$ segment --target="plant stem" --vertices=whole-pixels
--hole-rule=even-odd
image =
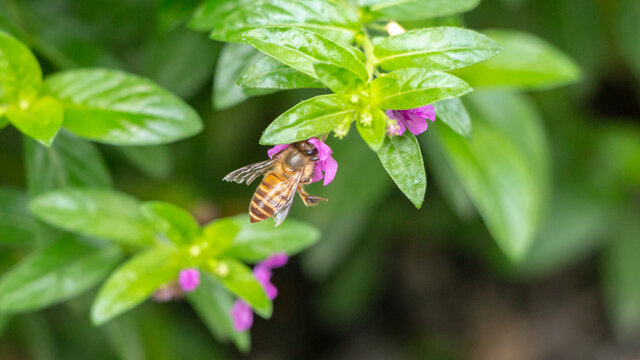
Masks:
[[[365,66],[369,75],[369,82],[373,79],[374,72],[376,67],[376,61],[375,56],[373,51],[374,49],[373,43],[372,43],[368,33],[363,26],[363,35],[360,40],[359,43],[363,50],[365,54]]]

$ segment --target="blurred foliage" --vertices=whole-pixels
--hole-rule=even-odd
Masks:
[[[504,92],[509,76],[476,78],[498,88],[464,99],[474,130],[467,148],[487,144],[488,165],[459,153],[459,160],[449,163],[439,141],[447,141],[446,129],[436,122],[421,139],[429,180],[423,209],[417,211],[394,186],[374,155],[353,132],[342,141],[330,141],[340,168],[331,186],[312,185],[310,191],[331,200],[310,210],[297,203],[290,216],[311,222],[321,230],[323,238],[284,273],[280,296],[270,323],[257,322],[253,336],[255,357],[306,358],[365,356],[375,350],[379,356],[436,359],[464,358],[472,344],[463,313],[476,311],[461,284],[473,289],[498,282],[500,294],[556,278],[561,284],[550,297],[575,291],[565,274],[582,270],[604,304],[594,307],[609,320],[599,326],[615,330],[598,343],[604,347],[640,339],[640,283],[637,279],[640,250],[640,42],[640,6],[637,0],[486,0],[462,18],[431,19],[426,25],[463,23],[475,29],[513,29],[537,35],[578,63],[583,80],[576,85],[544,92]],[[29,215],[27,194],[36,195],[60,186],[87,184],[83,173],[90,158],[94,173],[108,167],[112,175],[89,179],[99,186],[111,184],[143,200],[160,199],[188,208],[201,223],[245,212],[253,189],[220,181],[231,170],[266,157],[266,147],[257,146],[261,131],[285,110],[320,91],[298,90],[251,98],[241,104],[214,111],[211,105],[212,96],[226,106],[210,80],[234,75],[215,65],[228,48],[187,27],[189,15],[198,4],[191,1],[116,0],[104,1],[41,0],[0,0],[0,28],[16,36],[34,51],[46,75],[59,70],[98,66],[129,71],[149,78],[186,100],[202,117],[205,129],[194,137],[168,145],[123,148],[91,143],[62,132],[50,149],[42,147],[10,127],[0,131],[0,272],[4,273],[33,251],[43,252],[57,245],[41,242],[40,234],[55,239],[59,232]],[[237,350],[212,340],[208,329],[187,305],[147,303],[97,329],[90,324],[90,309],[95,290],[69,301],[35,313],[0,314],[0,358],[61,359],[114,359],[238,358]],[[517,187],[498,187],[491,193],[474,191],[473,184],[463,183],[457,175],[472,165],[490,167],[496,156],[511,165],[512,155],[526,159],[528,166],[517,168],[516,174],[529,173],[535,180],[516,181]],[[514,205],[540,211],[533,217],[507,211],[508,219],[495,215],[494,207]],[[492,240],[492,235],[518,255],[522,260],[514,264]],[[63,159],[43,169],[38,177],[29,176],[36,164],[46,158]],[[514,226],[527,228],[528,238],[514,238],[509,229]],[[564,358],[577,357],[573,347],[562,343]],[[504,230],[487,230],[480,217]],[[543,142],[548,146],[547,154],[536,145]],[[554,330],[551,319],[542,332]],[[202,317],[215,316],[213,309]],[[578,72],[571,68],[571,80]]]

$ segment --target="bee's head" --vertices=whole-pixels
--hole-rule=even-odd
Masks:
[[[307,141],[301,141],[294,144],[294,147],[300,151],[304,154],[308,156],[314,156],[318,154],[318,149],[312,144]]]

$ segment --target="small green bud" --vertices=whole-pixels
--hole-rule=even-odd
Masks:
[[[189,253],[193,258],[197,257],[201,254],[201,250],[200,246],[196,245],[194,245],[189,248]]]
[[[215,274],[221,277],[226,277],[229,273],[229,267],[227,263],[223,261],[219,261],[211,259],[208,263],[208,265],[211,271]]]
[[[368,111],[363,112],[365,113],[360,114],[360,122],[363,126],[367,127],[371,126],[373,118],[372,114]]]

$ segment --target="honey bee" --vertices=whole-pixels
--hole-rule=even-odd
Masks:
[[[290,210],[296,192],[298,193],[306,206],[313,206],[328,199],[311,195],[304,189],[304,185],[309,184],[312,180],[316,163],[319,159],[318,150],[314,145],[306,141],[301,141],[292,144],[272,159],[242,167],[226,175],[222,180],[231,182],[251,184],[256,178],[264,174],[264,177],[253,196],[249,208],[250,222],[255,223],[265,220],[273,216],[276,226],[282,223]]]

